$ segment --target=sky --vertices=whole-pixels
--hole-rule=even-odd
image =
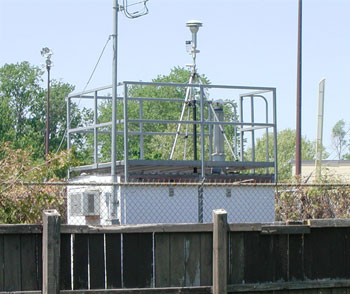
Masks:
[[[198,34],[198,47],[201,51],[197,58],[199,72],[206,75],[213,84],[277,87],[277,122],[279,131],[288,128],[295,129],[296,113],[297,41],[297,22],[298,0],[148,0],[149,15],[134,19],[127,19],[123,13],[119,13],[118,26],[118,81],[150,81],[158,75],[165,75],[175,66],[184,66],[191,61],[185,49],[185,40],[192,38],[185,25],[188,20],[194,19],[202,21],[203,25]],[[0,0],[0,65],[25,61],[38,66],[45,61],[39,51],[46,46],[52,49],[54,66],[51,71],[51,77],[75,85],[77,91],[83,90],[108,38],[112,33],[112,0]],[[303,0],[303,52],[302,75],[302,134],[311,140],[315,140],[317,120],[318,82],[326,77],[324,127],[324,144],[331,155],[328,159],[337,159],[331,143],[331,133],[334,123],[343,118],[350,128],[350,100],[346,92],[349,76],[347,72],[350,67],[350,0]],[[112,60],[112,43],[110,42],[87,89],[111,84]],[[128,0],[132,4],[138,0]]]

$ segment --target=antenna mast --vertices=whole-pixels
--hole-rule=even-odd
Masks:
[[[186,45],[190,54],[192,55],[192,64],[187,65],[185,66],[191,67],[191,73],[190,78],[188,84],[190,85],[195,83],[196,78],[199,82],[199,79],[197,74],[196,63],[196,54],[200,52],[197,48],[197,34],[200,27],[202,27],[202,23],[197,20],[191,20],[186,23],[186,26],[189,27],[192,34],[192,41],[186,41]],[[196,102],[195,97],[191,102],[190,100],[193,91],[192,87],[187,87],[185,99],[184,103],[179,120],[182,121],[185,113],[186,107],[192,105],[193,107],[193,120],[196,120]],[[179,123],[177,127],[176,133],[171,152],[170,159],[174,159],[173,158],[174,153],[181,127],[181,123]],[[196,143],[197,139],[196,124],[193,124],[194,149],[194,160],[197,160],[197,145]]]

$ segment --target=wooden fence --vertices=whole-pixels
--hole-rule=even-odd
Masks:
[[[31,294],[44,293],[97,293],[225,293],[226,291],[234,293],[350,293],[350,220],[313,220],[306,224],[226,224],[223,212],[218,212],[214,224],[141,225],[132,226],[96,227],[60,225],[59,216],[49,211],[44,218],[44,225],[0,225],[0,292],[22,292],[31,291]]]

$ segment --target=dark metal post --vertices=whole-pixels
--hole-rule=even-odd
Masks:
[[[302,121],[301,113],[302,91],[302,0],[299,0],[298,15],[298,46],[297,69],[297,98],[296,121],[296,153],[295,158],[296,156],[296,168],[295,172],[296,176],[301,176],[301,119]]]
[[[198,159],[197,154],[197,126],[195,122],[193,125],[193,160],[196,161]],[[196,106],[196,102],[195,98],[192,102],[193,112],[193,121],[196,122],[197,120],[196,112],[197,108]],[[195,166],[194,171],[194,173],[197,173],[197,169]]]
[[[50,65],[47,65],[48,80],[47,83],[47,92],[46,111],[46,128],[45,147],[45,154],[46,160],[48,159],[49,149],[49,138],[50,132],[49,128],[50,120],[50,113],[49,115],[50,109]]]

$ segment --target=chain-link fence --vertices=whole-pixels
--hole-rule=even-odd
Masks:
[[[350,218],[350,185],[331,184],[319,185],[252,184],[222,183],[128,183],[114,184],[103,182],[96,183],[74,182],[70,183],[8,183],[0,185],[0,223],[40,223],[42,211],[49,208],[58,210],[61,214],[64,223],[79,225],[145,224],[150,223],[204,223],[211,222],[213,209],[224,208],[228,213],[228,222],[244,223],[269,222],[292,220],[302,220],[314,218]]]

